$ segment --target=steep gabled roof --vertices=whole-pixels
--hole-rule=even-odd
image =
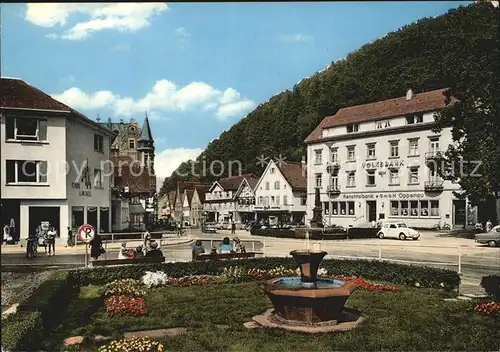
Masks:
[[[255,192],[255,188],[259,180],[259,178],[253,177],[251,178],[243,178],[243,179],[237,191],[236,192],[236,196],[239,196],[242,191],[247,184],[253,192],[254,190]]]
[[[403,116],[414,113],[440,110],[445,107],[445,98],[444,93],[450,88],[441,88],[443,89],[434,90],[421,93],[412,94],[411,99],[406,100],[406,96],[365,104],[348,107],[340,109],[335,115],[326,117],[321,122],[311,134],[305,140],[306,143],[322,139],[322,130],[324,129],[352,124],[381,120],[387,118],[397,116]]]
[[[190,190],[186,190],[186,194],[189,206],[191,206],[192,200],[194,193],[194,188],[193,190],[189,189]]]
[[[241,175],[228,177],[218,180],[219,185],[226,191],[237,191],[240,185],[244,178],[255,178],[255,175],[251,174],[247,174]]]
[[[280,165],[276,165],[293,190],[307,190],[307,180],[306,169],[301,162],[287,162]]]
[[[205,197],[206,191],[207,193],[211,186],[212,185],[202,184],[203,185],[199,185],[195,186],[195,189],[198,195],[198,197],[201,203],[204,203],[205,201]]]
[[[144,123],[142,127],[140,136],[138,140],[140,142],[153,142],[153,140],[150,126],[148,117],[146,115]]]

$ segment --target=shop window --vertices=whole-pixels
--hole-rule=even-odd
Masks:
[[[439,201],[435,200],[436,201],[430,201],[430,209],[431,207],[430,215],[433,216],[439,216]]]
[[[338,202],[332,202],[332,214],[334,215],[338,215]]]
[[[418,205],[418,201],[410,201],[410,216],[414,217],[418,217],[419,212]]]
[[[401,201],[400,204],[401,205],[400,210],[400,216],[408,216],[409,214],[409,206],[408,201]]]
[[[346,203],[348,204],[348,207],[349,215],[355,215],[355,202],[351,201],[350,201]]]
[[[398,216],[399,212],[399,202],[397,201],[391,201],[391,215],[394,216]]]
[[[342,215],[346,215],[346,202],[340,202],[340,214]]]
[[[429,214],[429,208],[428,210],[429,203],[426,199],[425,201],[420,201],[420,215],[423,216],[428,216]]]
[[[323,210],[324,214],[329,215],[329,202],[323,202]]]
[[[84,207],[82,206],[72,206],[71,209],[72,221],[71,225],[72,229],[77,229],[84,224]]]

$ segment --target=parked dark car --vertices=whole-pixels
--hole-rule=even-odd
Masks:
[[[201,231],[204,233],[216,233],[217,231],[216,223],[206,222],[204,223],[203,223],[201,227]]]

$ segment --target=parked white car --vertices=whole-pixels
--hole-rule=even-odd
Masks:
[[[421,234],[417,230],[410,228],[403,222],[383,222],[382,227],[377,234],[380,239],[389,238],[398,238],[401,240],[405,240],[410,238],[414,240],[418,240]]]

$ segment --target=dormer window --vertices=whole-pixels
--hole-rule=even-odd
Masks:
[[[411,124],[422,123],[423,121],[423,114],[421,113],[417,113],[419,114],[414,114],[408,115],[406,116],[406,120],[407,124]]]
[[[376,122],[376,129],[388,128],[391,127],[390,122],[390,120],[381,120]]]
[[[354,133],[359,131],[359,124],[350,124],[352,125],[348,125],[346,126],[347,130],[347,133]]]

